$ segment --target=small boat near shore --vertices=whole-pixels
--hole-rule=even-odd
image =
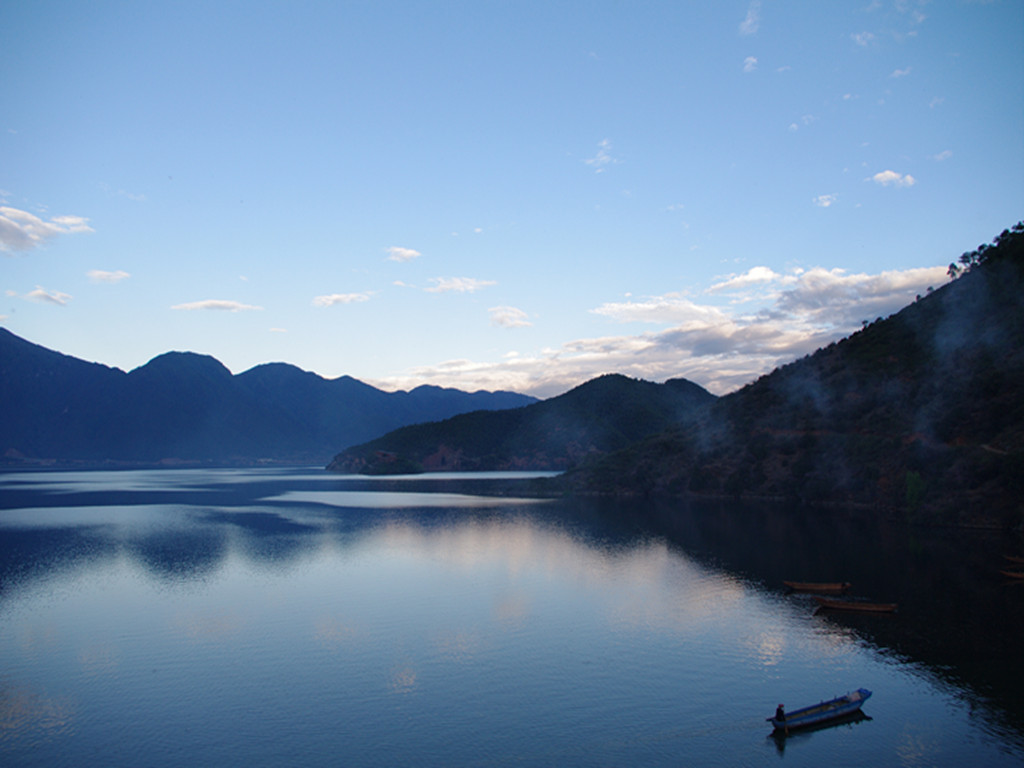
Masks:
[[[1009,562],[1017,564],[1024,565],[1024,557],[1020,557],[1011,555],[1005,555],[1004,553],[1003,557]]]
[[[864,702],[873,694],[870,690],[860,688],[853,692],[818,704],[802,708],[788,713],[784,713],[781,704],[774,717],[765,718],[772,723],[776,732],[783,732],[787,734],[791,731],[850,716],[859,711]]]
[[[855,600],[839,600],[817,597],[815,599],[819,605],[819,609],[843,611],[868,612],[875,613],[894,613],[897,609],[897,604],[893,603],[874,603]]]
[[[783,580],[783,584],[790,590],[796,592],[827,594],[842,594],[848,591],[852,585],[848,582],[809,582],[787,581]]]
[[[1003,576],[1014,579],[1024,579],[1024,572],[1016,571],[1000,570],[1000,572]]]

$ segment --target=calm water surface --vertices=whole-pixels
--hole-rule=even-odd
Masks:
[[[370,480],[332,476],[317,470],[266,469],[0,473],[0,764],[22,766],[341,765],[490,766],[762,765],[1019,766],[1024,764],[1021,647],[1024,589],[997,576],[1009,542],[991,535],[931,533],[804,514],[741,508],[659,508],[639,503],[540,501],[517,496],[508,475]],[[874,690],[864,720],[776,741],[765,720],[781,700],[791,709],[858,688]],[[783,579],[852,580],[859,595],[901,603],[895,616],[815,616],[813,601],[781,590]]]

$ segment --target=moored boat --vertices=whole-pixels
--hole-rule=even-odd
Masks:
[[[848,582],[809,582],[787,581],[783,580],[783,584],[792,591],[799,592],[826,594],[842,594],[849,590],[852,585]]]
[[[820,608],[831,610],[884,613],[891,613],[897,611],[897,604],[893,603],[873,603],[856,600],[838,600],[816,597],[815,599],[818,603]]]
[[[1012,563],[1024,565],[1024,557],[1020,557],[1011,555],[1005,555],[1004,553],[1003,557],[1007,560]]]
[[[861,688],[853,692],[818,704],[802,708],[785,714],[781,704],[774,717],[765,718],[772,723],[776,731],[783,731],[787,733],[792,730],[798,729],[851,715],[859,710],[863,704],[873,693],[869,690]]]
[[[1000,572],[1003,576],[1014,579],[1024,579],[1024,572],[1016,571],[1001,570]]]

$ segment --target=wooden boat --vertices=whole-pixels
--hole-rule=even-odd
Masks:
[[[793,730],[804,728],[828,721],[849,716],[860,710],[861,706],[873,694],[868,689],[860,688],[852,693],[787,713],[781,717],[778,709],[775,716],[765,719],[772,723],[776,731],[783,731],[787,733]]]
[[[1005,555],[1004,553],[1003,557],[1007,560],[1012,563],[1024,565],[1024,557],[1020,557],[1011,555]]]
[[[885,613],[891,613],[897,611],[897,604],[893,603],[873,603],[854,600],[838,600],[816,597],[815,599],[818,603],[820,608],[830,610]]]
[[[849,590],[851,586],[850,582],[809,582],[783,581],[783,584],[792,591],[799,592],[826,594],[842,594]]]
[[[1014,571],[1001,570],[1000,572],[1003,576],[1014,579],[1024,579],[1024,572]]]

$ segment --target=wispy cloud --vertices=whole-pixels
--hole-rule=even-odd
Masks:
[[[859,330],[862,322],[893,313],[947,279],[945,266],[867,274],[817,268],[781,274],[765,267],[755,267],[742,274],[726,277],[705,290],[706,300],[673,294],[605,304],[591,311],[622,323],[659,324],[663,329],[577,340],[531,354],[521,353],[493,362],[452,360],[408,371],[405,375],[378,382],[382,386],[407,388],[424,382],[464,388],[511,389],[546,398],[603,373],[618,372],[651,380],[685,377],[720,395],[729,392],[782,365]],[[713,299],[730,301],[726,307],[710,303]]]
[[[115,271],[95,270],[90,270],[86,274],[92,282],[99,283],[117,283],[130,277],[129,273],[122,270]]]
[[[434,285],[424,290],[435,293],[457,292],[460,293],[473,293],[485,287],[496,285],[496,281],[462,277],[437,277],[429,279]]]
[[[257,306],[249,305],[236,301],[211,299],[180,304],[172,306],[171,309],[188,311],[197,310],[206,310],[236,312],[241,311],[261,310],[264,308]]]
[[[809,126],[819,119],[813,114],[805,114],[801,116],[799,123],[795,121],[789,125],[789,131],[798,131],[801,123],[804,126]]]
[[[312,305],[320,307],[328,307],[340,304],[346,304],[359,303],[368,301],[371,297],[369,293],[348,293],[346,294],[334,294],[317,296],[312,301]]]
[[[825,208],[831,207],[836,201],[838,197],[834,194],[825,194],[814,197],[813,200],[814,205]]]
[[[388,254],[387,259],[392,261],[403,262],[411,261],[421,256],[420,252],[413,249],[395,246],[392,246],[385,249]]]
[[[885,170],[874,175],[869,179],[882,186],[909,187],[916,184],[916,179],[909,174],[904,175],[891,170]]]
[[[899,78],[904,77],[910,74],[912,68],[908,67],[904,69],[897,69],[892,72],[890,76],[892,78]]]
[[[683,327],[701,326],[718,323],[726,319],[723,311],[717,307],[706,305],[700,305],[678,294],[667,294],[662,296],[652,297],[639,301],[613,302],[603,304],[591,311],[596,314],[603,315],[619,322],[642,322],[662,324],[671,323]]]
[[[875,35],[870,32],[863,32],[851,34],[851,38],[858,46],[866,47],[874,41]]]
[[[145,194],[131,192],[123,189],[119,189],[115,192],[109,184],[101,183],[99,185],[100,190],[108,194],[115,194],[118,196],[123,197],[136,202],[143,202],[147,199]]]
[[[88,224],[88,219],[76,216],[58,216],[45,220],[31,213],[8,206],[0,206],[0,251],[9,252],[13,251],[26,252],[40,246],[57,235],[90,232],[94,231]]]
[[[34,290],[25,295],[25,298],[36,302],[53,304],[59,306],[65,306],[72,300],[72,296],[66,293],[58,291],[48,291],[39,285]]]
[[[940,162],[948,159],[952,157],[953,155],[952,151],[947,149],[933,156],[933,159]]]
[[[760,0],[752,0],[749,6],[745,17],[739,26],[739,33],[746,36],[756,34],[759,28],[761,3]]]
[[[532,325],[526,312],[520,309],[509,306],[491,307],[488,311],[490,315],[492,325],[508,328],[528,327]]]
[[[758,62],[757,58],[753,56],[749,56],[744,59],[743,71],[746,73],[751,73],[756,71]]]
[[[607,139],[603,139],[598,145],[598,151],[594,157],[585,159],[584,163],[595,168],[595,173],[603,173],[606,166],[616,161],[610,156],[611,142]]]

